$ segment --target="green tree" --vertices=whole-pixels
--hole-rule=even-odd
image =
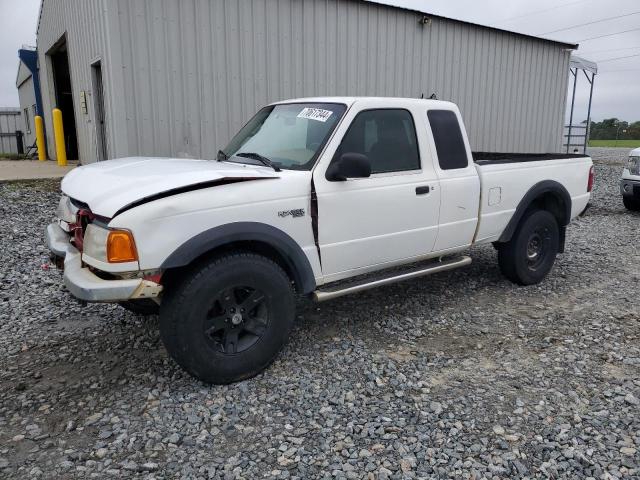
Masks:
[[[596,140],[627,139],[631,139],[636,140],[640,139],[640,121],[632,122],[623,121],[616,118],[612,118],[597,122],[591,121],[590,138]]]

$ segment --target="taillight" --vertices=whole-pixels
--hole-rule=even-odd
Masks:
[[[595,175],[594,166],[592,165],[589,172],[588,183],[587,188],[587,192],[591,192],[593,188],[595,177]]]

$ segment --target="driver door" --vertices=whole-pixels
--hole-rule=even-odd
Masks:
[[[400,109],[396,100],[392,109],[382,100],[369,100],[358,109],[358,102],[353,106],[328,147],[323,158],[314,171],[314,182],[318,205],[318,240],[324,281],[329,282],[420,258],[432,252],[437,238],[440,203],[440,192],[438,178],[433,166],[426,134],[415,126],[420,113],[409,103]],[[349,179],[345,181],[331,181],[326,178],[326,170],[331,163],[344,153],[359,153],[367,156],[371,162],[372,172],[369,178]]]

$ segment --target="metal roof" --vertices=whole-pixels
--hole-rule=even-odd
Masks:
[[[591,72],[597,74],[598,70],[597,62],[590,61],[572,54],[570,61],[570,68],[576,68]]]
[[[577,50],[579,45],[571,43],[540,37],[495,27],[476,23],[435,14],[422,10],[408,8],[391,3],[392,0],[361,0],[369,3],[373,3],[387,7],[425,15],[432,18],[437,18],[460,23],[494,31],[500,32],[522,37],[553,43],[568,49]]]
[[[536,36],[499,28],[480,24],[472,22],[434,14],[426,11],[402,7],[389,2],[392,0],[360,0],[370,3],[374,3],[388,7],[429,16],[429,17],[442,19],[460,23],[494,31],[505,33],[517,36],[553,43],[568,49],[577,50],[579,45]],[[43,11],[43,5],[45,0],[41,0],[36,32],[38,32],[40,27],[40,23]]]

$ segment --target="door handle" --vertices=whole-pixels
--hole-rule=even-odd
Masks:
[[[416,195],[424,195],[430,193],[430,187],[428,186],[421,186],[415,188]]]

